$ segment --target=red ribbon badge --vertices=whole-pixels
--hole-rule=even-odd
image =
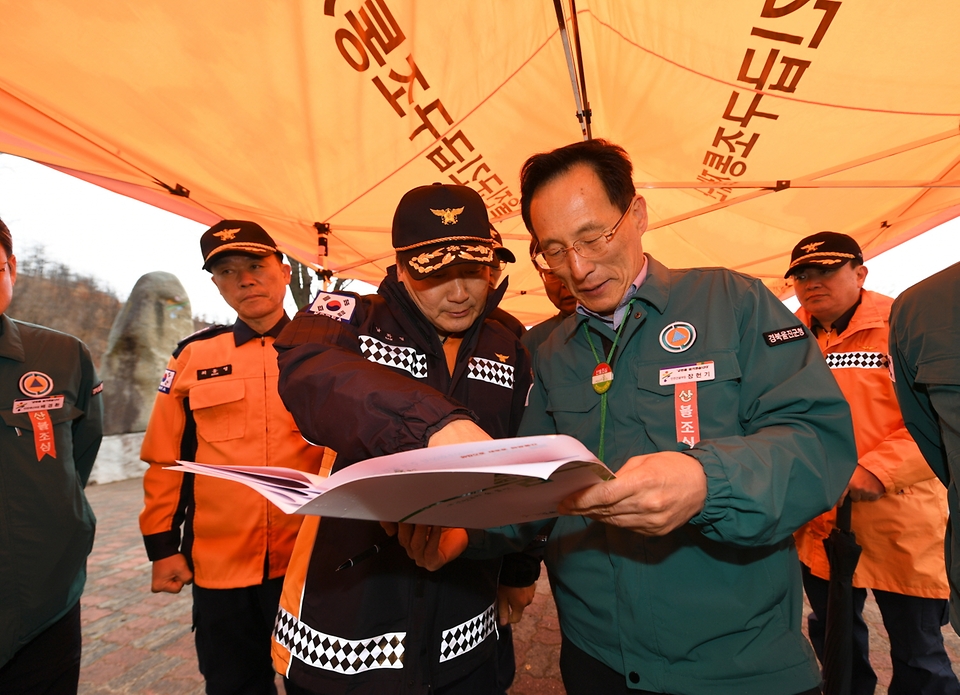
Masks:
[[[693,447],[700,439],[697,397],[697,382],[692,381],[675,384],[675,409],[677,441]]]
[[[48,455],[55,459],[56,455],[55,441],[53,427],[48,414],[47,410],[38,410],[29,413],[33,426],[34,439],[37,457],[38,462],[45,456]]]

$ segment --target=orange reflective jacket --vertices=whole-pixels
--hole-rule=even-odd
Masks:
[[[869,291],[862,291],[860,304],[846,329],[839,335],[820,331],[817,339],[829,365],[851,407],[859,464],[879,478],[887,491],[878,501],[853,502],[851,526],[863,551],[854,576],[854,585],[919,597],[945,599],[949,594],[944,563],[943,541],[947,516],[947,492],[926,463],[905,427],[895,395],[887,351],[891,298]],[[829,578],[829,566],[822,542],[835,526],[836,508],[803,525],[795,534],[800,558],[818,578]],[[811,325],[811,316],[802,307],[796,313],[807,326]]]
[[[255,491],[234,482],[163,470],[177,459],[195,460],[203,463],[289,467],[315,473],[321,470],[325,449],[305,442],[277,393],[278,367],[273,338],[289,320],[285,319],[266,336],[258,336],[240,320],[232,327],[215,327],[189,337],[178,346],[163,377],[142,446],[141,458],[151,465],[144,476],[145,504],[139,520],[148,554],[152,562],[182,551],[192,566],[198,587],[217,589],[251,586],[284,575],[303,517],[285,514]]]

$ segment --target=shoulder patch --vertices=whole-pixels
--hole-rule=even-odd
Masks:
[[[178,357],[184,348],[189,344],[196,341],[211,338],[226,332],[232,331],[233,325],[214,324],[193,333],[184,338],[178,343],[176,348],[173,353],[173,357]]]
[[[169,394],[171,390],[173,381],[176,374],[176,370],[165,369],[164,373],[159,384],[158,391],[162,393]]]
[[[349,322],[356,308],[358,298],[351,294],[335,292],[320,292],[307,309],[308,312],[344,322]]]
[[[796,326],[784,328],[769,332],[762,333],[764,340],[768,347],[772,347],[806,338],[808,332],[802,323]]]

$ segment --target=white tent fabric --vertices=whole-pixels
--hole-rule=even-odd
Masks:
[[[527,156],[582,138],[554,2],[547,0],[283,0],[277,2],[68,0],[0,1],[5,30],[0,46],[0,151],[23,156],[205,223],[230,216],[258,220],[294,257],[342,276],[377,282],[392,259],[389,231],[394,205],[408,188],[434,181],[467,183],[481,192],[502,234],[518,258],[503,307],[528,323],[553,312],[526,257],[528,237],[519,218],[518,169]],[[852,0],[644,0],[578,0],[576,8],[592,134],[622,144],[631,154],[652,218],[644,247],[672,267],[724,265],[762,278],[779,293],[790,250],[799,238],[825,228],[854,235],[871,257],[960,213],[960,4],[950,0],[915,3],[857,3]],[[317,257],[318,223],[326,233],[329,255]],[[563,0],[567,29],[573,34],[569,0]]]

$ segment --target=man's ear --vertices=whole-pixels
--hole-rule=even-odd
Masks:
[[[634,202],[630,205],[635,205],[636,207],[633,213],[639,218],[638,222],[641,235],[647,230],[648,219],[645,199],[641,196],[638,196]]]

